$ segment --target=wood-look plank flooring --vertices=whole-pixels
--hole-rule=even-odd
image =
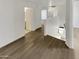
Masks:
[[[75,55],[75,59],[79,59],[79,28],[73,28],[74,38],[74,45]]]
[[[38,30],[31,32],[28,33],[28,35],[27,33],[25,37],[20,39],[9,45],[1,49],[0,50],[0,59],[74,59],[74,51],[73,50],[68,48],[65,44],[65,42],[58,39],[54,38],[50,36],[45,36],[44,38],[42,29],[38,29]]]

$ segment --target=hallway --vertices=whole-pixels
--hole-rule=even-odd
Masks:
[[[44,38],[43,34],[42,29],[39,29],[33,32],[29,32],[31,33],[26,34],[26,36],[22,38],[7,46],[1,49],[0,50],[0,59],[4,59],[2,58],[7,59],[74,59],[74,51],[68,48],[65,44],[65,42],[57,39],[49,36],[45,36]]]

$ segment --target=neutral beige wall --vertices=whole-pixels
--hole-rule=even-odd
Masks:
[[[21,37],[25,35],[24,28],[24,6],[23,1],[19,0],[0,0],[0,34],[1,32],[0,37],[0,48],[12,42]]]

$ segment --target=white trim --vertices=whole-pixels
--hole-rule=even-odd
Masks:
[[[20,39],[20,38],[25,36],[25,34],[21,35],[23,36],[19,36],[19,37],[12,40],[2,45],[0,45],[0,48],[2,48],[14,42],[15,41]]]

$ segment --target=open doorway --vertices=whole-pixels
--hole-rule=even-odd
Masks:
[[[24,8],[25,14],[25,33],[27,33],[31,31],[32,31],[32,20],[31,22],[33,13],[32,10],[32,8],[26,7]]]
[[[60,2],[49,1],[48,8],[48,19],[46,20],[45,27],[45,35],[49,35],[56,38],[60,40],[66,41],[66,31],[65,27],[66,23],[65,25],[66,21],[66,7],[65,3],[67,2],[64,1],[60,3]]]
[[[74,46],[76,50],[76,52],[78,52],[79,44],[79,1],[74,1],[73,6],[73,30],[74,42]]]

